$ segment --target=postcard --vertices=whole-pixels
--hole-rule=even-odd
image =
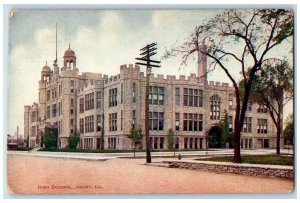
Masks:
[[[293,119],[294,24],[293,9],[202,9],[121,9],[117,10],[89,9],[14,9],[9,11],[8,77],[7,154],[7,190],[10,195],[29,194],[183,194],[291,194],[294,189],[294,123]]]

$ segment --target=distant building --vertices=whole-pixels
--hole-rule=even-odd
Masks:
[[[58,147],[63,148],[68,147],[68,138],[77,131],[80,135],[80,148],[99,149],[132,149],[132,141],[128,138],[131,128],[141,129],[144,135],[145,130],[144,121],[145,75],[137,65],[120,65],[120,74],[111,77],[97,73],[83,72],[80,76],[77,66],[75,52],[69,47],[65,52],[63,57],[64,61],[63,67],[59,68],[55,59],[52,70],[47,64],[42,68],[39,84],[39,101],[30,106],[24,106],[24,138],[29,140],[30,147],[40,146],[46,128],[57,128],[58,136]],[[192,74],[187,77],[181,75],[177,80],[175,76],[151,75],[149,95],[150,111],[149,115],[150,141],[151,148],[158,149],[167,149],[167,133],[169,129],[173,129],[175,133],[174,140],[174,146],[178,149],[204,149],[208,147],[217,147],[207,139],[212,136],[220,140],[220,130],[217,125],[225,115],[225,110],[228,114],[229,131],[232,131],[235,111],[234,89],[226,83],[207,81],[206,75],[207,65],[207,58],[199,52],[198,75]],[[265,108],[254,103],[248,106],[245,118],[241,142],[241,148],[275,148],[276,144],[275,126]],[[202,49],[206,49],[205,45],[201,44]]]

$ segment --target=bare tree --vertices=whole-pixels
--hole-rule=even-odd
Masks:
[[[202,55],[206,55],[210,61],[209,68],[213,69],[217,67],[221,68],[226,74],[231,81],[235,90],[235,96],[236,102],[233,137],[234,141],[234,158],[233,162],[237,163],[241,163],[240,144],[241,131],[243,124],[251,87],[254,78],[258,71],[270,60],[275,57],[270,57],[269,52],[283,41],[293,35],[293,15],[290,10],[278,9],[240,9],[238,10],[222,10],[213,17],[203,22],[202,25],[196,27],[195,29],[182,45],[173,48],[165,54],[164,58],[178,55],[182,55],[182,64],[186,64],[193,54],[201,52]],[[238,86],[238,79],[235,78],[233,72],[239,70],[244,86],[244,97],[241,98]],[[204,42],[208,49],[202,49]],[[276,57],[282,57],[279,53]]]

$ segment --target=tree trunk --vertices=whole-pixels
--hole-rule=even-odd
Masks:
[[[240,139],[241,135],[239,131],[235,130],[237,131],[234,131],[234,138],[233,136],[234,142],[234,155],[233,162],[236,163],[240,163],[242,162],[241,158],[240,149]]]
[[[281,130],[281,126],[282,128],[281,123],[281,117],[280,119],[281,115],[281,112],[279,111],[280,112],[278,118],[277,116],[277,120],[276,129],[277,129],[276,134],[276,155],[280,155],[280,146]]]
[[[277,128],[276,145],[276,154],[279,155],[280,155],[280,139],[281,137],[280,136],[284,133],[282,132],[283,126],[283,107],[284,93],[282,87],[280,90],[280,95],[278,111],[277,124]]]
[[[233,162],[236,163],[241,163],[240,146],[240,140],[241,134],[239,128],[240,110],[240,101],[238,89],[236,87],[235,91],[236,101],[236,108],[235,113],[236,115],[234,121],[234,131],[233,135],[234,149],[234,155]]]
[[[281,135],[280,131],[281,131],[279,126],[279,130],[277,127],[277,130],[276,135],[277,133],[276,142],[276,154],[279,155],[280,155],[280,135]]]

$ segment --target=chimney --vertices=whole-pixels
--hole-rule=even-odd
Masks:
[[[203,41],[201,44],[198,44],[199,49],[198,52],[198,73],[199,81],[202,83],[206,84],[207,82],[207,56],[203,53],[206,53],[207,49],[207,46],[206,46]]]

